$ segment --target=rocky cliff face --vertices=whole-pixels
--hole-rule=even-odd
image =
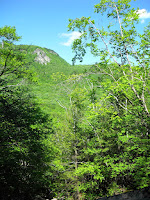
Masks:
[[[43,64],[48,65],[46,64],[50,62],[50,58],[48,57],[44,51],[38,48],[32,53],[37,54],[37,58],[36,56],[35,61],[41,63],[39,64]]]
[[[101,198],[98,200],[150,200],[150,187],[147,187],[139,190],[137,190],[130,192],[129,192],[122,194],[109,197]]]

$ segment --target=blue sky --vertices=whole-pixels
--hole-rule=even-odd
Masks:
[[[94,5],[100,1],[98,0],[0,0],[0,5],[1,9],[0,16],[0,28],[6,25],[11,26],[15,26],[17,30],[18,35],[23,36],[20,42],[21,44],[36,45],[44,47],[51,49],[55,51],[70,64],[73,56],[71,46],[72,40],[78,36],[78,33],[67,32],[68,19],[70,18],[72,19],[79,18],[83,16],[94,16]],[[145,9],[145,15],[141,16],[141,22],[139,28],[143,29],[142,28],[147,25],[148,21],[150,21],[150,0],[138,0],[135,2],[133,2],[133,6],[141,9]],[[83,64],[91,64],[97,61],[97,58],[94,58],[88,54],[83,60]],[[103,18],[103,23],[108,19]]]

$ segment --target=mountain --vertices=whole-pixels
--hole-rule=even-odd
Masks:
[[[30,45],[19,45],[20,50],[25,50],[28,54],[29,64],[30,62],[30,68],[32,68],[32,70],[37,81],[33,83],[30,83],[30,87],[32,91],[37,98],[41,108],[47,113],[54,113],[59,112],[63,112],[64,108],[63,109],[63,105],[66,105],[68,101],[66,95],[65,97],[65,93],[68,91],[64,91],[65,89],[64,85],[66,80],[70,75],[74,74],[74,75],[82,73],[87,70],[85,69],[91,67],[89,66],[82,66],[84,65],[77,66],[73,66],[68,63],[62,58],[54,51],[50,49],[37,46]],[[69,87],[71,87],[70,84]]]

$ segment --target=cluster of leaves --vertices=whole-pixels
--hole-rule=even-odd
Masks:
[[[136,24],[139,18],[138,13],[135,9],[131,9],[130,0],[101,0],[99,4],[95,5],[95,13],[106,13],[108,18],[119,20],[115,30],[111,24],[108,25],[106,30],[97,28],[96,22],[89,17],[84,17],[69,21],[69,30],[75,31],[76,29],[82,33],[81,37],[74,42],[73,47],[75,54],[73,62],[78,58],[81,62],[86,52],[86,48],[90,47],[91,53],[99,57],[101,61],[84,74],[70,76],[68,80],[74,80],[76,87],[71,92],[69,96],[70,104],[66,110],[66,123],[61,124],[61,128],[56,126],[56,145],[60,152],[56,159],[60,161],[55,163],[56,169],[56,177],[61,177],[55,180],[56,187],[55,190],[57,199],[65,198],[70,199],[96,199],[105,195],[112,195],[139,188],[145,187],[149,185],[150,167],[150,159],[149,155],[150,151],[149,143],[150,125],[150,95],[149,50],[149,26],[146,27],[143,34],[138,34],[136,28]],[[77,83],[82,79],[89,80],[90,90],[85,83],[82,88]],[[103,44],[103,49],[101,49],[101,41]]]
[[[26,80],[32,81],[32,73],[29,69],[30,64],[27,57],[27,52],[14,45],[13,42],[17,41],[20,37],[17,36],[15,28],[6,26],[0,29],[0,35],[2,39],[2,45],[0,48],[0,116],[0,147],[1,151],[0,158],[0,198],[5,200],[14,199],[35,199],[36,195],[46,196],[49,192],[48,190],[50,182],[47,177],[46,171],[49,169],[48,164],[51,158],[50,148],[46,147],[48,131],[50,135],[51,130],[48,124],[48,117],[41,111],[27,87]]]

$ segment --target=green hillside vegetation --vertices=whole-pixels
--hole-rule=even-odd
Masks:
[[[69,21],[68,29],[72,31],[77,30],[83,33],[80,39],[74,40],[73,47],[75,54],[73,60],[74,64],[77,59],[82,60],[86,52],[86,48],[90,47],[91,53],[100,58],[100,62],[93,65],[70,65],[54,51],[50,49],[31,45],[13,45],[21,38],[17,35],[15,27],[7,26],[0,28],[0,36],[1,40],[0,49],[0,136],[1,145],[0,166],[0,199],[5,200],[43,200],[56,198],[60,200],[95,200],[105,196],[109,196],[150,186],[150,147],[149,143],[150,125],[150,88],[149,45],[150,35],[149,26],[145,28],[144,33],[139,36],[134,25],[138,20],[138,15],[130,6],[129,1],[110,1],[102,0],[94,7],[97,13],[106,13],[109,18],[118,19],[120,30],[114,30],[109,23],[106,31],[96,28],[96,22],[89,17],[77,18]],[[102,50],[99,44],[101,38],[106,48]],[[104,41],[110,41],[110,47]],[[135,35],[140,37],[137,42]]]
[[[64,89],[65,83],[67,86],[67,79],[69,79],[69,76],[74,74],[75,75],[84,73],[87,69],[91,67],[92,66],[82,66],[84,65],[77,66],[73,66],[69,64],[63,59],[55,52],[51,50],[46,48],[42,48],[37,46],[19,45],[18,47],[19,49],[27,51],[28,55],[27,59],[30,64],[30,68],[34,73],[35,82],[31,83],[30,84],[30,88],[31,86],[33,92],[36,96],[38,100],[40,103],[42,109],[49,114],[52,112],[56,113],[56,110],[62,112],[61,105],[57,102],[60,102],[63,106],[63,104],[67,104],[68,100],[67,95],[67,90]],[[36,50],[39,49],[44,52],[45,52],[48,57],[49,57],[51,61],[46,64],[42,64],[36,61],[35,60],[37,56],[37,54],[33,52]],[[68,86],[71,88],[74,85],[73,83],[72,86]]]

